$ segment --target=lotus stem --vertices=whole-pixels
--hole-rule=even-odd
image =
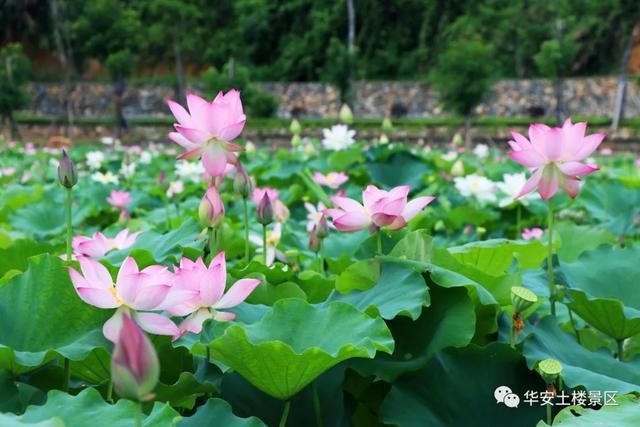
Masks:
[[[522,207],[520,203],[517,204],[516,219],[516,233],[515,240],[517,240],[521,238],[521,225]]]
[[[142,427],[142,403],[140,402],[136,402],[134,411],[135,425],[137,427]]]
[[[213,227],[209,227],[209,251],[211,259],[215,258],[216,244],[216,231]]]
[[[279,427],[285,427],[288,417],[291,404],[291,403],[288,399],[285,403],[282,415],[279,423]]]
[[[624,358],[624,339],[618,339],[617,342],[617,348],[618,354],[617,352],[618,360],[622,362]]]
[[[321,410],[321,404],[318,392],[317,385],[317,381],[312,382],[312,389],[314,409],[315,410],[316,420],[317,427],[323,427],[322,415]]]
[[[63,390],[64,392],[68,392],[69,390],[70,376],[70,363],[69,359],[65,357],[64,360],[64,375]]]
[[[569,307],[567,307],[570,320],[573,331],[574,330],[578,344],[581,344],[581,340],[578,329],[577,329],[572,311]]]
[[[250,248],[249,243],[249,217],[247,199],[243,197],[244,219],[245,242],[245,261],[248,265],[249,261]]]
[[[113,394],[113,382],[110,380],[109,380],[107,388],[106,398],[107,402],[112,403],[113,403],[112,392]]]
[[[547,235],[548,239],[547,244],[548,248],[547,257],[548,281],[549,291],[549,297],[551,310],[551,314],[555,317],[556,315],[555,302],[555,290],[553,266],[553,228],[554,218],[553,205],[551,199],[549,199],[548,206],[548,226]]]
[[[71,261],[72,257],[72,188],[67,188],[66,212],[67,214],[67,227],[66,246],[66,250],[67,262]]]
[[[381,232],[379,231],[376,233],[377,237],[377,253],[378,255],[382,255],[382,239]]]
[[[264,264],[267,265],[267,228],[266,224],[263,224],[263,256]]]
[[[546,409],[547,423],[550,427],[552,424],[553,420],[552,413],[552,409],[551,405],[546,405]]]

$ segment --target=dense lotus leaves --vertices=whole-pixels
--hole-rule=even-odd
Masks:
[[[414,188],[419,187],[424,177],[428,175],[431,171],[423,162],[408,152],[400,152],[393,155],[388,159],[382,162],[368,163],[367,168],[372,179],[373,183],[381,185],[386,188],[402,185],[408,185]]]
[[[162,402],[169,402],[173,408],[184,408],[191,409],[195,406],[197,398],[210,394],[216,391],[216,387],[209,383],[200,383],[191,372],[182,372],[176,382],[172,384],[159,383],[154,390],[155,400]]]
[[[237,324],[227,327],[221,337],[214,340],[209,346],[213,357],[236,371],[261,390],[274,397],[288,399],[302,389],[319,375],[341,361],[356,357],[374,358],[376,351],[393,352],[393,340],[387,327],[381,319],[368,317],[349,304],[336,302],[323,306],[314,307],[299,299],[285,299],[276,303],[271,311],[259,321],[248,326]]]
[[[11,214],[23,207],[41,200],[44,194],[44,188],[41,186],[25,186],[18,184],[5,186],[0,194],[0,221],[5,222]]]
[[[338,292],[342,294],[346,294],[355,290],[364,291],[373,287],[379,280],[381,267],[379,262],[375,259],[368,259],[362,261],[356,262],[345,269],[336,279],[335,287]]]
[[[7,247],[0,250],[0,277],[7,273],[8,271],[13,270],[25,271],[28,265],[28,258],[34,255],[53,252],[53,247],[46,243],[39,243],[32,240],[24,239],[20,239],[13,242]]]
[[[46,420],[38,422],[33,423],[29,422],[24,422],[18,419],[12,414],[4,414],[0,413],[0,424],[4,427],[18,427],[22,426],[37,427],[65,427],[64,422],[60,418],[56,417]]]
[[[553,420],[553,426],[572,427],[592,427],[613,426],[617,427],[624,426],[635,426],[640,425],[640,402],[638,398],[632,395],[616,398],[617,405],[608,405],[598,409],[592,408],[585,408],[581,406],[570,406],[565,408],[558,413]],[[549,425],[542,421],[536,427],[544,427]]]
[[[20,382],[16,382],[7,371],[0,373],[0,413],[7,412],[22,413],[29,404],[43,404],[46,399],[45,394],[33,386]],[[3,425],[0,421],[0,425]]]
[[[560,237],[561,244],[557,251],[558,257],[562,262],[573,262],[583,253],[595,249],[601,245],[614,243],[614,237],[610,230],[604,228],[589,226],[581,226],[566,222],[556,224],[554,230]]]
[[[298,283],[300,287],[305,293],[308,301],[313,304],[324,302],[335,288],[335,279],[331,277],[327,277],[315,271],[309,271],[309,270],[300,273],[298,277]]]
[[[489,275],[496,276],[504,275],[514,262],[517,261],[520,268],[525,269],[538,268],[547,255],[547,249],[539,240],[523,241],[514,241],[503,239],[493,239],[488,241],[473,242],[462,246],[452,247],[447,250],[462,264],[471,266]]]
[[[337,171],[349,170],[350,166],[357,163],[361,163],[364,161],[364,157],[362,151],[359,147],[353,147],[346,150],[336,151],[330,154],[328,158],[328,165],[331,170],[339,170]]]
[[[589,298],[587,294],[579,290],[569,289],[568,291],[572,301],[569,303],[569,307],[587,323],[612,338],[619,340],[631,337],[640,333],[640,311],[629,307],[625,307],[621,300],[609,298]]]
[[[43,239],[51,236],[62,235],[66,227],[66,213],[62,200],[54,197],[45,197],[45,199],[38,203],[33,203],[18,210],[10,215],[10,224],[14,229],[22,231],[39,239]],[[74,225],[80,224],[90,213],[90,207],[86,205],[79,205],[73,210],[72,219]]]
[[[27,367],[34,367],[53,357],[56,353],[73,360],[82,360],[94,349],[107,346],[107,342],[102,335],[102,325],[113,312],[109,310],[98,309],[83,302],[77,295],[62,262],[59,258],[44,254],[30,258],[27,271],[15,277],[0,287],[0,324],[13,326],[0,328],[0,366],[20,371],[25,370],[15,364]]]
[[[396,244],[390,254],[392,256],[400,258],[405,258],[416,261],[425,262],[430,262],[433,249],[432,239],[426,230],[417,230],[409,233]]]
[[[579,204],[585,207],[591,216],[600,221],[603,226],[609,229],[617,236],[628,234],[634,229],[634,222],[635,218],[640,212],[640,191],[625,188],[621,183],[611,180],[598,183],[594,182],[584,187],[578,200]]]
[[[349,278],[347,282],[351,285],[354,290],[345,294],[334,292],[328,301],[341,301],[349,303],[360,310],[368,313],[373,316],[379,316],[385,319],[392,319],[399,315],[406,316],[414,320],[419,317],[423,306],[428,306],[430,302],[429,291],[422,274],[414,270],[395,263],[381,263],[380,272],[376,283],[368,289],[370,277],[364,276],[354,276]],[[376,269],[378,264],[374,263],[368,267]],[[343,275],[351,270],[347,269]],[[362,282],[362,286],[357,285]],[[358,290],[363,288],[367,290]],[[361,264],[357,263],[352,266]]]
[[[74,396],[58,391],[52,391],[48,393],[47,402],[41,406],[29,406],[24,414],[16,417],[15,419],[29,424],[48,421],[55,419],[61,419],[64,424],[50,424],[53,425],[63,425],[67,427],[86,427],[89,419],[91,427],[111,427],[128,426],[134,424],[134,416],[136,403],[122,399],[113,405],[106,403],[95,389],[89,388]],[[155,403],[149,415],[143,415],[142,425],[146,427],[165,427],[173,425],[180,419],[180,415],[167,404]]]
[[[589,390],[616,390],[620,395],[640,390],[640,359],[622,362],[614,358],[612,354],[605,350],[591,351],[578,344],[574,335],[563,332],[552,317],[548,316],[541,321],[532,328],[533,333],[526,339],[523,349],[523,353],[527,360],[529,367],[533,369],[539,361],[548,358],[554,358],[563,364],[562,376],[565,384],[571,388],[582,386]]]
[[[543,391],[547,388],[536,372],[529,371],[520,353],[505,344],[493,343],[483,348],[473,345],[458,349],[454,348],[444,350],[436,354],[426,366],[418,372],[401,377],[394,382],[382,408],[382,419],[385,424],[420,427],[425,426],[499,426],[532,425],[545,417],[545,408],[540,406],[531,406],[521,403],[516,410],[497,403],[493,393],[497,387],[507,385],[516,395],[523,396],[526,390]]]
[[[462,347],[469,344],[474,335],[476,318],[474,305],[468,296],[466,290],[461,288],[452,288],[448,289],[435,286],[430,290],[432,301],[430,307],[424,308],[418,319],[412,320],[405,317],[399,317],[388,323],[394,338],[395,346],[393,354],[378,353],[373,360],[354,360],[348,363],[363,375],[372,375],[392,383],[399,375],[423,368],[432,356],[439,351],[450,346],[457,347]]]
[[[177,425],[178,427],[198,427],[210,425],[216,425],[228,427],[260,427],[265,425],[262,421],[255,417],[245,418],[241,418],[234,415],[230,405],[225,401],[217,398],[208,400],[204,405],[200,406],[194,415],[181,419]]]
[[[205,245],[203,240],[199,241],[195,239],[202,229],[193,218],[189,218],[181,224],[179,228],[164,234],[159,233],[153,230],[147,231],[138,236],[134,245],[129,248],[110,252],[106,257],[106,260],[113,265],[120,265],[127,255],[131,255],[135,257],[139,265],[143,266],[156,262],[176,262],[179,260],[183,247],[192,248],[201,248]]]

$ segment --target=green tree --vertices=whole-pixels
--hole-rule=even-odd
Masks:
[[[13,43],[6,46],[0,50],[0,113],[3,119],[3,122],[8,121],[10,131],[12,139],[21,137],[14,116],[14,112],[28,105],[29,99],[26,89],[26,85],[28,81],[30,69],[30,62],[24,53],[21,45],[17,43]]]
[[[465,135],[467,146],[470,142],[470,135],[469,130],[471,117],[474,109],[486,95],[491,87],[494,74],[494,67],[493,63],[494,51],[493,46],[480,40],[453,41],[439,54],[437,62],[428,79],[434,86],[445,109],[453,113],[461,115],[465,118]]]

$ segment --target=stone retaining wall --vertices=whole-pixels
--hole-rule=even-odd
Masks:
[[[418,118],[448,115],[439,104],[436,93],[428,85],[417,82],[357,82],[355,89],[354,113],[359,117],[377,118],[389,115]],[[542,79],[525,80],[498,80],[488,100],[477,107],[476,112],[483,115],[516,117],[534,115],[551,116],[554,110],[555,100],[551,81]],[[339,92],[331,85],[320,83],[262,83],[261,87],[277,96],[280,102],[277,116],[287,118],[296,115],[303,117],[336,117],[339,107]],[[617,81],[615,77],[595,77],[566,80],[563,93],[568,111],[571,115],[595,117],[608,117],[612,113],[616,96]],[[148,117],[168,115],[169,111],[164,101],[176,97],[172,87],[159,85],[129,86],[124,97],[125,114],[129,117]],[[112,88],[109,83],[77,83],[69,96],[76,116],[109,116],[113,111]],[[62,99],[63,85],[56,83],[32,83],[29,88],[32,102],[26,113],[36,115],[64,115]],[[629,83],[626,110],[626,117],[640,117],[640,88],[636,80]],[[195,92],[199,92],[199,87],[192,87]]]

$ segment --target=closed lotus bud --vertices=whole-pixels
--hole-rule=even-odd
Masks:
[[[301,133],[302,129],[301,125],[297,119],[293,119],[290,125],[289,130],[293,135],[298,135]]]
[[[515,286],[511,288],[511,301],[514,311],[520,313],[529,308],[538,301],[537,295],[530,290],[526,288],[519,286]]]
[[[393,126],[391,120],[387,117],[385,117],[382,123],[382,129],[384,133],[391,133],[393,129]]]
[[[339,119],[342,123],[347,124],[352,124],[354,119],[352,111],[349,106],[348,104],[344,103],[341,108],[339,112]]]
[[[252,191],[252,184],[250,178],[247,173],[243,166],[238,162],[236,166],[237,173],[234,179],[234,191],[241,195],[242,199],[247,199],[250,195]]]
[[[379,139],[379,143],[382,145],[384,145],[388,144],[390,140],[389,139],[385,133],[382,133]]]
[[[58,177],[60,182],[64,187],[68,188],[72,188],[78,181],[78,177],[74,163],[71,160],[68,156],[65,150],[63,150],[61,159],[58,166]]]
[[[540,361],[535,369],[539,372],[546,384],[553,384],[562,372],[562,363],[555,359],[548,358]]]
[[[217,228],[222,222],[224,218],[224,206],[217,190],[215,186],[211,185],[200,202],[198,213],[199,211],[199,216],[200,224],[204,227]]]
[[[317,236],[322,239],[328,237],[329,233],[329,228],[327,220],[325,216],[326,215],[322,215],[317,225]]]
[[[460,146],[463,145],[463,141],[464,143],[462,136],[458,133],[457,132],[454,136],[452,143],[456,146]]]
[[[294,134],[291,139],[291,143],[292,147],[297,148],[301,145],[302,141],[302,140],[299,134]]]
[[[463,176],[465,171],[463,162],[459,159],[453,164],[451,171],[452,176],[456,177],[460,177]]]
[[[158,382],[160,370],[158,357],[154,348],[147,336],[143,333],[136,323],[126,314],[122,314],[122,325],[118,339],[116,343],[111,363],[111,371],[113,386],[117,393],[122,397],[140,402],[153,399],[152,392]]]
[[[314,253],[318,253],[321,247],[322,243],[322,238],[319,237],[317,231],[317,226],[314,225],[314,226],[310,234],[309,242],[308,243],[310,250],[314,252]]]
[[[266,193],[265,193],[263,197],[260,201],[257,206],[257,219],[259,223],[263,225],[267,225],[272,223],[274,219],[274,207],[271,201]]]

